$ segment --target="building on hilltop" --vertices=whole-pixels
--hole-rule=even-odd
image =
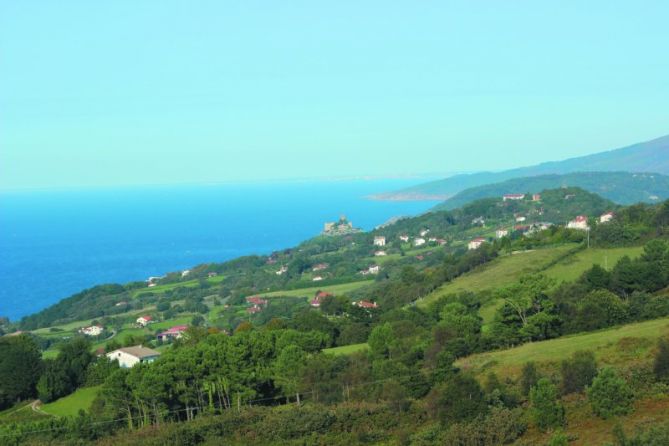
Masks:
[[[525,194],[507,194],[503,195],[503,201],[505,202],[511,200],[522,200],[525,198]]]
[[[500,239],[509,235],[509,230],[507,229],[501,228],[496,230],[496,238]]]
[[[188,325],[178,325],[171,328],[157,335],[157,340],[164,342],[171,340],[183,338],[182,337],[184,333],[188,328]]]
[[[147,315],[137,318],[136,322],[137,324],[138,325],[144,327],[150,323],[151,323],[153,318],[151,316]]]
[[[353,227],[352,223],[347,220],[346,216],[342,215],[338,222],[327,222],[324,224],[323,235],[333,236],[350,234],[354,233],[358,233],[362,231],[361,229]]]

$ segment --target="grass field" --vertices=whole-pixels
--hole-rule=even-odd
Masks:
[[[162,285],[158,285],[154,287],[148,288],[150,287],[140,288],[132,291],[131,297],[135,298],[142,293],[149,292],[157,294],[163,293],[170,290],[174,289],[178,287],[193,287],[198,286],[199,280],[195,279],[193,280]],[[221,275],[209,278],[207,278],[206,281],[211,284],[217,284],[223,281],[225,277]]]
[[[356,290],[374,282],[371,280],[366,280],[364,281],[352,282],[343,284],[326,286],[314,287],[291,290],[279,291],[269,293],[259,294],[260,296],[269,298],[274,297],[286,296],[291,297],[303,297],[312,298],[318,290],[323,291],[338,295],[344,294]]]
[[[556,260],[577,246],[573,244],[563,246],[522,252],[498,258],[469,273],[462,275],[451,282],[439,288],[418,302],[418,306],[423,306],[443,296],[464,291],[479,291],[497,288],[514,282],[522,275],[540,271],[551,262]]]
[[[599,249],[589,249],[581,251],[561,261],[544,271],[545,274],[556,279],[564,281],[572,281],[578,279],[583,272],[595,264],[597,264],[608,269],[612,269],[620,258],[627,255],[633,258],[638,257],[643,251],[643,247],[631,247],[627,248]]]
[[[475,373],[493,371],[501,376],[514,376],[518,375],[523,365],[529,361],[549,363],[559,361],[568,357],[578,350],[592,350],[600,363],[609,363],[614,364],[618,361],[634,356],[642,356],[654,347],[654,341],[658,338],[669,334],[669,318],[660,319],[630,324],[594,332],[567,336],[547,341],[530,343],[506,350],[476,354],[460,360],[456,363],[458,367],[474,371]]]
[[[17,403],[12,407],[3,411],[0,411],[0,424],[9,423],[15,423],[32,421],[42,419],[48,416],[37,412],[33,411],[31,407],[32,401],[23,401],[18,403]]]
[[[323,350],[324,353],[331,354],[336,356],[339,355],[346,355],[361,351],[367,350],[370,346],[366,343],[359,344],[355,344],[338,347],[329,348]]]
[[[56,416],[76,416],[80,410],[88,411],[92,403],[100,389],[100,385],[95,387],[88,387],[79,389],[72,394],[50,403],[44,405],[40,408],[47,413]]]

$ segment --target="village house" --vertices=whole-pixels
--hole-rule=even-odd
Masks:
[[[430,237],[429,239],[428,237],[428,242],[432,243],[437,242],[437,238],[435,237]]]
[[[616,215],[612,212],[610,211],[601,215],[599,219],[599,222],[603,224],[606,223],[610,222],[615,216]]]
[[[321,271],[327,269],[329,266],[329,264],[325,263],[320,263],[313,266],[312,269],[313,272]]]
[[[148,287],[154,287],[158,285],[154,282],[150,282],[149,284],[148,282]]]
[[[313,283],[314,282],[322,281],[323,279],[323,277],[319,275],[318,276],[314,276],[312,279]]]
[[[104,330],[103,326],[97,325],[93,325],[91,326],[82,328],[78,331],[83,334],[87,336],[99,336]]]
[[[182,270],[181,277],[185,277],[189,275],[192,272],[189,270],[184,270],[183,272]]]
[[[526,217],[522,215],[516,215],[515,220],[515,221],[521,223],[519,222],[524,222],[526,221]]]
[[[268,301],[258,296],[252,296],[246,298],[247,303],[260,306],[264,306],[268,304]]]
[[[188,329],[188,325],[178,325],[171,328],[157,335],[157,340],[164,342],[182,338],[184,332]]]
[[[406,242],[405,243],[409,241],[409,236],[407,235],[400,235],[399,238],[402,242]]]
[[[370,309],[374,309],[378,308],[378,304],[374,302],[372,302],[365,300],[360,300],[362,301],[353,302],[352,304],[361,308]]]
[[[582,230],[588,230],[590,229],[588,225],[588,220],[587,216],[580,215],[575,218],[575,219],[568,222],[567,224],[567,228],[571,229]]]
[[[385,236],[375,236],[373,242],[374,246],[377,246],[382,247],[386,245],[386,240]]]
[[[108,353],[106,355],[111,361],[115,360],[118,361],[120,367],[125,368],[130,368],[141,363],[150,363],[156,360],[160,356],[160,352],[139,345],[137,346],[121,348]]]
[[[371,267],[370,265],[367,269],[360,271],[360,272],[363,276],[373,274],[378,274],[380,270],[380,267],[377,265],[373,265]]]
[[[216,272],[209,272],[208,275],[209,278],[212,278],[217,276],[219,274]]]
[[[262,307],[261,307],[257,305],[253,305],[253,306],[247,308],[246,311],[247,313],[252,314],[258,313],[262,311]]]
[[[536,202],[541,200],[541,195],[539,194],[533,194],[532,197],[532,201]]]
[[[387,256],[387,255],[386,251],[382,250],[378,250],[380,251],[375,251],[374,256],[379,257],[383,256]]]
[[[152,317],[148,315],[144,315],[146,316],[140,316],[136,321],[137,325],[144,327],[150,323],[152,322]]]
[[[310,304],[311,306],[316,308],[320,307],[321,304],[324,299],[329,297],[333,297],[334,296],[330,293],[322,291],[317,291],[315,298],[311,300]]]
[[[415,238],[414,241],[414,246],[418,247],[421,246],[425,245],[426,241],[424,238]]]
[[[486,238],[479,238],[481,237],[471,240],[468,244],[468,250],[475,250],[479,248],[482,244],[486,242]]]
[[[288,268],[284,265],[285,266],[281,266],[280,269],[275,272],[276,275],[281,275],[287,272],[288,270]]]
[[[496,238],[500,239],[509,235],[509,231],[506,229],[501,228],[496,230]]]
[[[421,230],[419,234],[421,238],[422,237],[425,237],[430,231],[430,229],[426,229],[428,228]]]
[[[447,244],[447,240],[443,239],[438,239],[436,240],[439,245],[442,246]]]
[[[474,218],[471,223],[471,224],[475,226],[477,225],[481,226],[485,226],[485,219],[481,216],[476,218]]]
[[[503,195],[503,201],[505,202],[511,200],[522,200],[525,198],[525,194],[507,194]]]

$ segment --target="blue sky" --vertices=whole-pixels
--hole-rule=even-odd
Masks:
[[[418,174],[501,169],[592,153],[669,134],[666,106],[669,102],[668,3],[660,1],[442,1],[179,1],[111,1],[0,1],[0,185],[1,189],[208,182],[315,177]]]

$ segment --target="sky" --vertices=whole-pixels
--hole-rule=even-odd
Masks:
[[[0,0],[0,189],[46,188],[251,181],[271,179],[444,174],[463,171],[498,170],[593,153],[669,134],[669,59],[667,55],[669,2],[492,0],[434,1],[235,1],[115,0],[111,2]]]

